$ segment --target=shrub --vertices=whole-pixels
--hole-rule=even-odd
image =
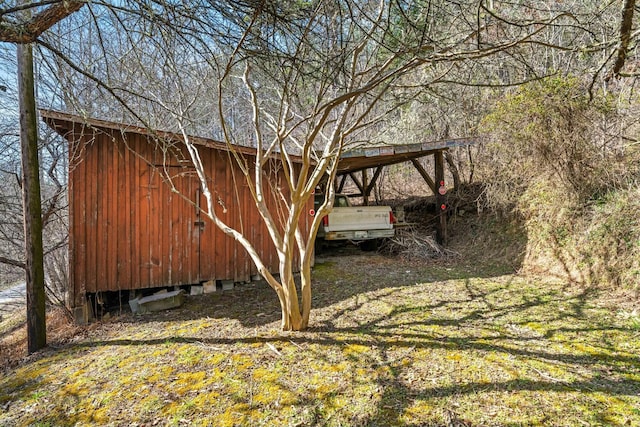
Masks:
[[[628,135],[633,133],[631,112],[620,109],[610,95],[597,95],[591,100],[578,79],[572,78],[554,78],[532,84],[506,96],[483,122],[483,128],[489,136],[483,163],[494,165],[485,169],[486,197],[488,205],[496,211],[516,213],[525,223],[528,236],[528,264],[533,264],[551,255],[569,276],[586,284],[611,285],[639,289],[640,229],[636,216],[640,208],[638,179],[638,154]]]
[[[530,84],[503,98],[483,121],[482,130],[489,135],[485,160],[495,166],[491,170],[492,176],[487,176],[489,201],[495,209],[514,208],[519,197],[533,181],[542,179],[555,182],[584,201],[600,197],[612,184],[637,173],[637,166],[625,157],[625,144],[623,138],[613,138],[610,134],[611,123],[616,120],[616,110],[611,96],[600,96],[591,100],[578,80],[574,78],[553,78]]]

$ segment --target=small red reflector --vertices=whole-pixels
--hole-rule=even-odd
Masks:
[[[389,212],[390,225],[391,224],[395,224],[397,221],[396,217],[394,216],[392,212]]]
[[[444,186],[445,185],[445,181],[443,180],[440,181],[440,186]]]
[[[311,216],[315,216],[315,211],[314,209],[310,209],[309,211],[309,215]]]
[[[440,210],[446,210],[446,205],[444,204],[442,204],[440,208],[442,209]]]
[[[328,215],[322,218],[323,227],[324,225],[325,227],[329,225],[329,220]]]

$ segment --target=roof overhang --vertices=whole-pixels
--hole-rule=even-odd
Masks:
[[[348,150],[343,153],[340,159],[338,167],[338,175],[342,175],[357,172],[366,169],[395,164],[415,159],[455,147],[461,147],[473,145],[479,142],[479,138],[460,138],[456,139],[447,139],[422,143],[372,147],[366,147]]]
[[[143,135],[156,140],[167,141],[184,142],[185,136],[176,132],[157,130],[125,123],[103,120],[51,110],[41,109],[39,111],[43,121],[63,137],[67,137],[67,135],[73,131],[80,132],[86,128],[95,131],[106,130]],[[227,143],[211,139],[188,135],[187,137],[192,144],[202,146],[218,150],[238,153],[255,156],[257,148]],[[291,157],[295,162],[302,162],[301,157],[293,155]]]
[[[363,147],[348,149],[342,154],[338,164],[337,175],[343,175],[360,171],[366,169],[395,164],[415,159],[455,147],[460,147],[477,144],[481,139],[477,138],[468,138],[448,139],[412,144]],[[46,109],[39,109],[43,121],[65,138],[72,131],[82,131],[85,127],[94,130],[108,130],[145,135],[154,139],[184,142],[184,135],[174,132],[155,130],[130,124],[103,120]],[[256,148],[231,144],[211,139],[193,136],[187,136],[192,143],[198,145],[224,151],[230,151],[250,155],[256,155]],[[302,162],[302,157],[293,155],[289,157],[298,162]]]

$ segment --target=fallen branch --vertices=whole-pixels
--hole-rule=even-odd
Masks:
[[[429,259],[455,257],[458,253],[444,247],[437,243],[433,237],[428,235],[422,230],[414,228],[401,228],[396,230],[395,237],[387,240],[381,249],[400,256],[405,259]]]
[[[270,343],[266,343],[267,347],[271,350],[279,357],[283,356],[282,355],[282,354],[274,345]]]

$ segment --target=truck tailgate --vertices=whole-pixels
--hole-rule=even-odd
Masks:
[[[328,225],[324,228],[328,232],[334,231],[355,230],[394,229],[390,219],[390,208],[382,206],[366,206],[362,207],[350,207],[346,208],[334,207],[329,216]]]

